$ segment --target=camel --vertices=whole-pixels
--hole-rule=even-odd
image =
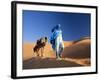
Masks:
[[[44,48],[46,45],[47,41],[47,37],[43,37],[39,39],[38,39],[34,48],[33,47],[34,54],[35,52],[37,56],[39,56],[43,57],[44,49]],[[41,53],[38,52],[41,51]]]

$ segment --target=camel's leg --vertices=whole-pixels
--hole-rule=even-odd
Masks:
[[[42,47],[41,50],[41,57],[43,57],[44,47]]]
[[[36,49],[35,51],[33,47],[33,56],[36,57],[37,56],[37,52]]]
[[[36,52],[36,53],[39,58],[39,48]]]
[[[42,53],[42,47],[41,50],[41,58],[43,56]]]
[[[43,49],[42,56],[44,53],[44,46]]]

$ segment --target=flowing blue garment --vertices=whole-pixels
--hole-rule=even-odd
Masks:
[[[57,55],[61,54],[62,50],[64,47],[62,37],[62,32],[60,28],[55,28],[55,26],[52,30],[52,34],[50,40],[51,45],[52,43],[52,47],[56,53],[56,55]]]

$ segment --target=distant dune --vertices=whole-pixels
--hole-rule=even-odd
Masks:
[[[34,56],[33,53],[32,48],[36,45],[32,43],[23,43],[23,51],[22,49],[23,53],[23,60],[26,60],[32,58]]]
[[[70,67],[85,66],[90,66],[91,64],[91,59],[90,55],[91,57],[91,52],[90,52],[91,50],[90,45],[91,47],[91,42],[90,38],[84,38],[74,41],[64,41],[64,47],[65,47],[63,52],[62,53],[62,59],[58,60],[54,57],[56,57],[55,54],[55,53],[52,48],[50,44],[48,42],[47,45],[45,47],[43,57],[41,58],[42,57],[38,57],[37,58],[36,53],[32,52],[34,51],[32,50],[35,45],[35,43],[23,43],[23,69],[28,69],[43,68],[52,68],[56,67],[54,68],[59,67]]]

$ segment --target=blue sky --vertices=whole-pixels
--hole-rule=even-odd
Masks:
[[[83,37],[90,37],[90,29],[91,31],[90,26],[91,26],[90,23],[91,25],[90,21],[91,16],[90,14],[82,13],[76,13],[60,12],[55,12],[39,11],[27,10],[23,10],[23,17],[22,15],[23,21],[23,31],[22,36],[23,34],[23,41],[26,42],[37,42],[35,41],[41,37],[47,36],[49,39],[51,35],[51,30],[55,25],[60,24],[61,24],[61,28],[63,33],[63,40],[66,41],[71,41],[76,40]]]

